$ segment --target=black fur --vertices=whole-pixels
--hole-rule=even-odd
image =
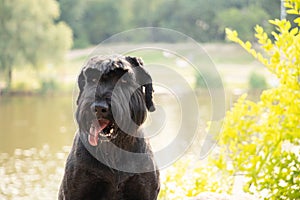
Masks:
[[[76,118],[79,128],[74,140],[73,146],[66,163],[65,173],[62,182],[59,193],[59,200],[156,200],[159,190],[159,173],[154,162],[152,152],[147,140],[143,138],[143,134],[139,127],[146,120],[147,110],[154,111],[155,109],[152,99],[152,92],[153,92],[151,76],[143,69],[143,62],[138,58],[133,57],[113,56],[107,57],[97,56],[91,59],[82,70],[78,78],[79,93],[77,101],[77,107]],[[104,118],[112,122],[112,133],[110,137],[101,136],[97,146],[91,146],[88,141],[90,125],[91,121],[96,118]],[[98,105],[102,105],[108,108],[108,112],[100,112],[94,110]],[[131,154],[137,154],[142,156],[136,159],[132,159]]]

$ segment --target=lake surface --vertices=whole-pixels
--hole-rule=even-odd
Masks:
[[[74,134],[77,128],[73,115],[73,108],[72,95],[66,95],[62,96],[51,96],[39,97],[35,96],[15,97],[0,97],[0,152],[12,154],[17,149],[24,149],[35,148],[39,149],[46,145],[50,146],[51,150],[54,152],[61,150],[62,146],[71,146]],[[164,134],[162,128],[171,132],[176,132],[172,127],[178,129],[178,125],[181,121],[180,117],[180,113],[183,108],[179,104],[178,99],[164,95],[159,95],[155,99],[157,106],[157,111],[148,115],[149,119],[146,123],[146,128],[149,123],[155,124],[148,130],[160,131],[155,135]],[[211,107],[208,97],[202,97],[199,101],[199,117],[202,119],[208,119]],[[200,120],[198,119],[188,119],[191,120]]]
[[[34,97],[30,96],[28,97],[0,97],[0,152],[13,153],[16,148],[24,149],[33,148],[41,148],[45,145],[49,145],[53,150],[57,150],[66,145],[71,145],[72,140],[76,127],[73,119],[72,104],[72,96],[50,97]]]
[[[65,95],[61,96],[49,96],[39,97],[35,96],[17,97],[0,97],[0,199],[56,199],[59,186],[64,170],[64,165],[66,157],[70,149],[75,132],[77,128],[73,118],[73,104],[72,95]],[[179,132],[180,127],[184,127],[186,136],[191,135],[201,134],[205,127],[206,121],[209,120],[212,106],[208,95],[201,95],[195,99],[198,104],[197,118],[192,118],[194,108],[188,99],[184,99],[189,95],[156,94],[155,99],[157,110],[149,115],[144,127],[146,134],[151,140],[154,151],[159,151],[173,141],[176,136]],[[185,135],[181,135],[181,143],[190,142],[185,140]],[[198,128],[196,133],[192,125],[198,122]]]

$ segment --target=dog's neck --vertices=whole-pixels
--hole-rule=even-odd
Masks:
[[[76,146],[84,146],[85,152],[75,153],[80,159],[82,153],[89,154],[90,161],[98,166],[99,162],[104,164],[102,165],[111,166],[115,166],[114,169],[118,166],[127,166],[130,170],[137,168],[136,170],[138,171],[138,167],[151,171],[155,170],[155,164],[154,164],[150,146],[148,142],[145,138],[134,137],[130,135],[124,133],[111,141],[107,142],[107,141],[103,142],[99,141],[99,143],[97,147],[92,146],[88,143],[86,134],[78,133],[76,137],[78,138]],[[137,153],[143,155],[149,155],[141,160],[132,160],[131,152],[135,154]],[[127,151],[129,153],[123,153]]]
[[[138,129],[138,130],[134,131],[136,132],[132,134],[127,134],[119,130],[120,131],[117,136],[117,137],[110,141],[113,143],[113,144],[122,149],[126,151],[137,153],[146,153],[146,145],[142,145],[146,142],[142,131]]]

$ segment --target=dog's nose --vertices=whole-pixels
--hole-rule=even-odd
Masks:
[[[107,103],[105,102],[97,102],[93,103],[91,107],[92,111],[96,113],[97,117],[103,117],[107,116],[109,109],[109,107]]]
[[[109,108],[98,106],[95,107],[95,112],[104,114],[107,113],[108,109]]]

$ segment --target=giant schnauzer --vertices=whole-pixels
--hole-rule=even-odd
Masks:
[[[76,119],[79,127],[74,139],[73,146],[67,160],[65,171],[59,193],[59,200],[156,200],[159,190],[159,173],[154,161],[152,152],[149,144],[146,138],[144,138],[140,125],[145,121],[147,112],[155,110],[152,99],[152,92],[153,92],[151,76],[144,69],[142,59],[128,56],[114,55],[116,56],[96,56],[90,59],[82,70],[78,78],[79,94],[77,101]]]

